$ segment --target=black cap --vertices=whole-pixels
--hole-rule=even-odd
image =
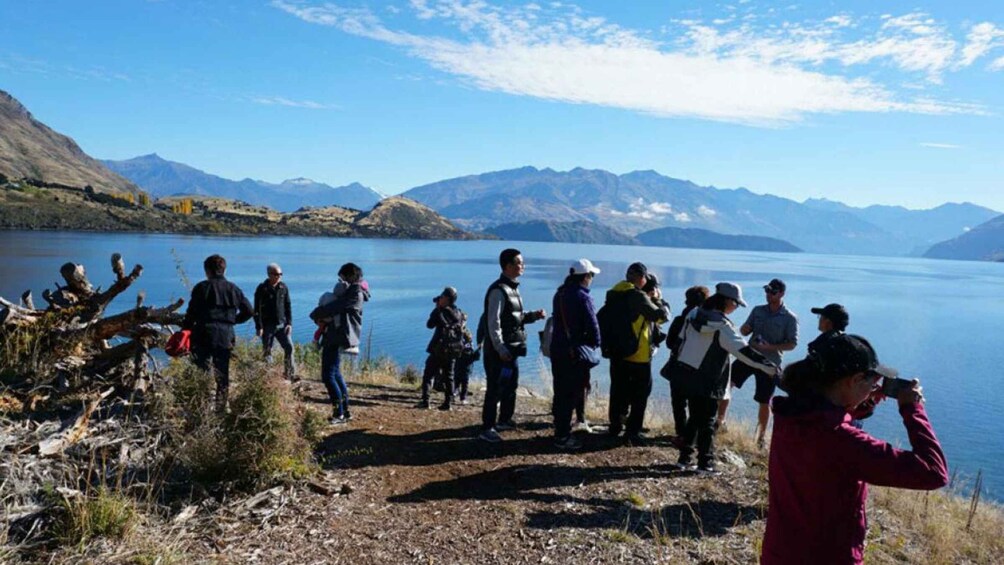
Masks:
[[[457,290],[453,287],[448,286],[444,288],[441,294],[433,298],[433,302],[437,301],[441,297],[445,297],[449,299],[451,303],[455,303],[458,296]]]
[[[645,284],[642,288],[643,292],[651,292],[656,289],[660,287],[660,282],[656,274],[650,272],[647,276],[647,280]]]
[[[845,307],[836,303],[832,303],[820,308],[811,308],[811,312],[827,318],[837,326],[841,328],[846,327],[849,322],[849,314]]]
[[[648,269],[643,263],[639,262],[635,262],[630,265],[627,270],[627,276],[635,275],[637,276],[648,277]]]
[[[766,285],[763,288],[765,291],[774,293],[775,292],[780,292],[782,293],[786,291],[786,285],[781,279],[774,278]]]
[[[886,377],[896,377],[899,371],[880,364],[874,349],[866,339],[858,335],[840,333],[814,344],[807,358],[812,361],[820,372],[828,375],[840,377],[868,371],[876,373]]]

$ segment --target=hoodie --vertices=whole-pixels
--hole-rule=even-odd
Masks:
[[[775,419],[769,458],[769,508],[761,559],[761,564],[862,564],[867,526],[866,512],[867,484],[924,490],[934,490],[948,483],[947,462],[921,403],[909,404],[899,408],[913,451],[900,450],[852,426],[851,417],[845,410],[818,396],[803,394],[790,397],[774,397],[772,407]]]
[[[697,308],[690,313],[682,332],[682,341],[678,349],[677,361],[696,371],[682,385],[688,395],[723,399],[730,377],[730,355],[735,357],[745,364],[770,374],[774,373],[775,367],[760,353],[748,346],[731,321],[723,312],[701,308]]]
[[[328,324],[325,329],[324,344],[343,348],[359,346],[360,342],[363,308],[363,303],[369,300],[370,296],[367,285],[362,281],[349,284],[347,289],[332,302],[315,308],[310,314],[310,318],[316,322],[338,316],[341,322],[340,324]]]
[[[670,310],[666,302],[661,300],[653,301],[646,293],[639,289],[632,283],[626,280],[619,282],[606,292],[606,304],[617,304],[628,309],[631,322],[631,330],[638,338],[638,347],[634,353],[624,358],[625,361],[636,363],[649,363],[654,349],[651,344],[653,325],[664,323],[670,318]]]

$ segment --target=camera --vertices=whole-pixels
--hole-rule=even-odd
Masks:
[[[884,396],[891,398],[897,398],[902,390],[912,388],[913,381],[896,377],[885,377],[882,384],[881,391]]]

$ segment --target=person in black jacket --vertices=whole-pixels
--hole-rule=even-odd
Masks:
[[[430,387],[435,379],[438,385],[437,390],[441,387],[445,399],[438,409],[446,411],[451,410],[454,397],[454,373],[457,360],[463,352],[463,340],[462,313],[456,308],[457,292],[454,287],[446,287],[440,295],[434,298],[436,305],[427,322],[427,328],[435,330],[426,350],[429,356],[426,362],[421,388],[422,398],[418,407],[427,409],[430,405]]]
[[[183,323],[183,328],[191,330],[191,353],[193,362],[202,370],[214,369],[217,384],[216,401],[221,408],[226,406],[229,383],[229,371],[231,352],[235,342],[234,325],[243,323],[254,317],[252,306],[243,293],[236,285],[225,279],[226,261],[222,256],[215,254],[205,258],[204,269],[207,279],[195,285]]]
[[[482,413],[482,427],[478,440],[496,444],[502,441],[499,431],[515,430],[515,424],[512,419],[514,414],[519,374],[518,358],[527,355],[526,325],[546,318],[546,310],[525,311],[517,279],[523,274],[525,267],[520,250],[509,248],[500,252],[499,261],[502,272],[499,278],[489,286],[484,299],[484,314],[478,330],[478,342],[484,341],[483,360],[486,376],[486,389]]]
[[[254,297],[254,319],[257,335],[262,339],[263,353],[266,361],[270,362],[273,343],[277,341],[284,351],[284,369],[286,378],[296,380],[295,372],[294,349],[291,341],[292,323],[291,305],[289,289],[281,279],[283,274],[280,266],[274,262],[267,266],[267,279],[257,286]]]

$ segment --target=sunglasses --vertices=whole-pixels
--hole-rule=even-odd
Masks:
[[[776,295],[781,293],[781,291],[776,289],[765,289],[765,292],[768,294],[772,295]]]
[[[269,276],[280,277],[284,274],[280,272],[272,272],[274,273],[269,273]]]

